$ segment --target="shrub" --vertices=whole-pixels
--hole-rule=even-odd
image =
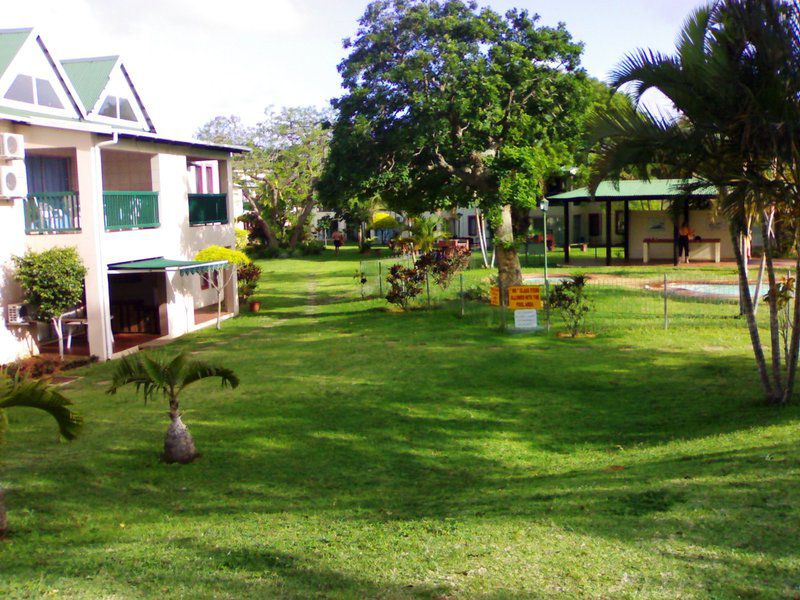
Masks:
[[[365,254],[371,251],[373,245],[377,242],[376,238],[366,238],[362,240],[360,248],[360,252]]]
[[[447,250],[423,253],[415,262],[415,267],[430,274],[436,284],[444,288],[448,287],[454,275],[459,271],[467,267],[472,253],[468,249],[456,248],[448,248]]]
[[[240,251],[244,251],[248,244],[249,236],[249,232],[245,230],[236,228],[235,230],[235,237],[236,241],[235,244],[235,249]]]
[[[78,305],[82,300],[86,270],[76,248],[54,248],[40,252],[29,251],[20,257],[15,256],[12,260],[16,268],[15,276],[24,290],[26,302],[33,307],[38,318],[44,320],[54,319]]]
[[[587,297],[585,288],[588,278],[584,275],[575,275],[564,280],[555,286],[548,300],[551,308],[559,311],[571,336],[575,338],[581,329],[585,329],[585,320],[592,307],[591,300]]]
[[[490,289],[491,285],[487,282],[483,283],[476,283],[464,290],[463,296],[466,300],[490,303]]]
[[[303,255],[318,255],[322,254],[325,249],[325,245],[324,241],[320,240],[310,240],[299,245],[299,249],[302,251]]]
[[[251,263],[251,259],[242,251],[231,249],[216,245],[212,245],[202,250],[195,255],[195,260],[211,262],[214,261],[227,261],[232,265],[238,267]]]
[[[405,267],[402,265],[393,265],[389,270],[387,281],[389,285],[389,290],[386,297],[387,301],[397,305],[406,310],[410,302],[422,292],[422,285],[425,280],[425,271],[420,269],[415,266],[411,267]]]
[[[247,247],[246,254],[252,259],[271,259],[278,258],[282,251],[278,248],[275,248],[260,244],[258,245],[253,245]]]
[[[237,270],[237,279],[238,293],[240,302],[246,302],[249,298],[253,296],[257,288],[260,277],[262,273],[262,269],[257,265],[251,263],[241,266]]]

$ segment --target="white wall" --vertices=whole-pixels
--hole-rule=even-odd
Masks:
[[[673,222],[668,212],[658,211],[631,211],[630,256],[632,260],[641,260],[643,256],[643,241],[647,238],[673,238]],[[721,243],[721,260],[730,260],[735,258],[726,220],[714,218],[711,210],[691,210],[689,217],[690,227],[694,230],[695,235],[707,240],[720,239]],[[660,260],[671,260],[673,256],[673,245],[669,243],[650,244],[649,255],[651,259]],[[690,244],[690,259],[703,260],[714,260],[714,248],[709,244]]]

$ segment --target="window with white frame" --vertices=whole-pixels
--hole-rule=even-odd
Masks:
[[[99,115],[111,118],[135,122],[138,121],[130,101],[126,98],[113,95],[107,95],[98,112]]]
[[[64,108],[51,82],[46,79],[39,78],[35,78],[29,75],[21,74],[14,79],[4,97],[9,100],[58,109]]]

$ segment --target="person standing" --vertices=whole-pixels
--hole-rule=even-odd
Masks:
[[[342,245],[345,239],[344,233],[340,230],[337,229],[332,235],[332,239],[334,244],[335,251],[335,255],[338,256],[340,248]]]
[[[678,253],[679,259],[684,258],[682,262],[689,263],[689,248],[690,240],[694,233],[692,229],[690,228],[688,220],[684,220],[683,225],[679,228],[678,247]]]

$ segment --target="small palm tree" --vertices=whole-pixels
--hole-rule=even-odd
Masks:
[[[449,237],[449,233],[442,230],[443,223],[441,218],[435,215],[427,217],[419,217],[415,219],[411,227],[412,235],[417,249],[421,252],[430,252],[438,241]]]
[[[32,380],[10,375],[3,370],[0,374],[0,435],[4,432],[7,426],[6,410],[15,407],[25,407],[39,409],[49,413],[56,421],[61,435],[68,440],[74,439],[78,434],[82,425],[82,419],[67,408],[72,402],[51,385],[44,381]],[[7,518],[2,489],[0,487],[0,539],[4,536],[7,530]]]
[[[134,383],[137,392],[142,390],[145,401],[150,400],[156,393],[161,393],[169,402],[170,425],[166,433],[164,445],[164,460],[169,463],[188,463],[199,456],[192,437],[188,429],[182,421],[179,409],[179,396],[187,386],[197,381],[212,377],[220,377],[223,388],[227,386],[234,388],[238,386],[239,380],[232,370],[215,365],[190,359],[186,353],[182,353],[171,360],[139,354],[124,358],[119,363],[114,373],[108,393],[114,395],[121,386]]]

